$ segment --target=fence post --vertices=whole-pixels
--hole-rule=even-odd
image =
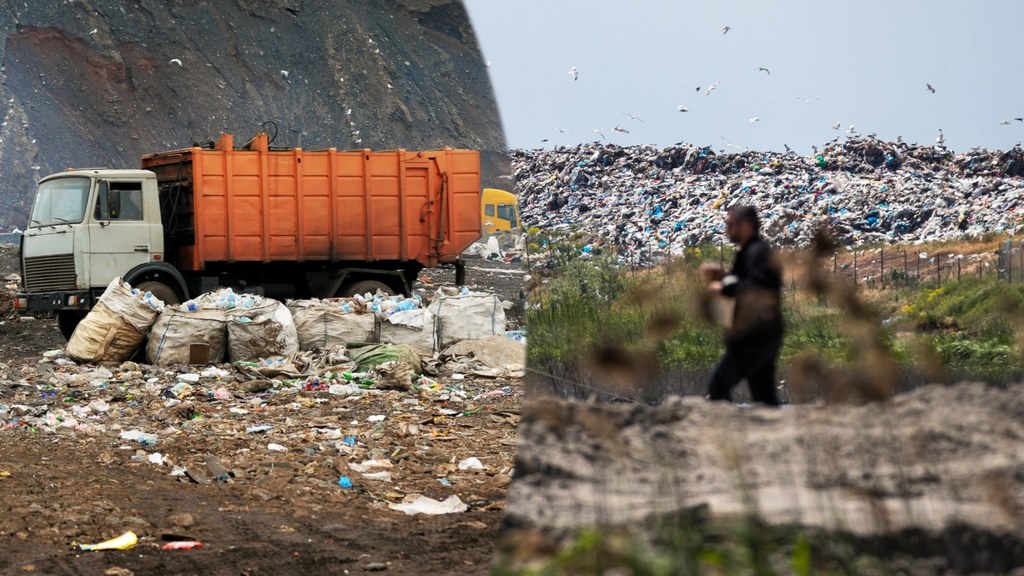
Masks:
[[[1012,285],[1012,246],[1011,241],[1008,240],[1006,243],[1007,249],[1006,257],[1007,267],[1006,266],[1007,272],[1008,283]]]
[[[909,288],[909,281],[908,260],[907,251],[905,247],[903,250],[904,256],[904,276],[905,286]]]
[[[854,285],[856,286],[858,283],[858,254],[855,250],[853,253],[854,259]]]
[[[936,266],[937,280],[937,284],[941,285],[941,258],[937,253],[935,257]]]
[[[916,275],[918,284],[920,285],[921,279],[921,256],[920,252],[917,252],[917,271]]]
[[[958,284],[961,280],[961,255],[957,255],[957,278]]]
[[[885,279],[884,256],[884,248],[880,248],[880,271],[881,285],[884,289],[885,283]]]
[[[837,274],[837,252],[833,252],[833,277],[835,278]]]

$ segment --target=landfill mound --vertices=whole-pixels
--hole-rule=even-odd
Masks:
[[[459,0],[414,0],[344,3],[327,0],[239,0],[231,2],[191,2],[92,0],[85,2],[6,2],[0,10],[0,97],[4,103],[0,131],[0,176],[9,192],[0,196],[0,233],[27,226],[35,183],[40,177],[72,167],[137,167],[142,154],[206,143],[223,132],[233,132],[239,144],[252,136],[264,121],[276,121],[274,147],[314,149],[430,149],[448,146],[481,149],[485,183],[508,171],[505,144],[487,70],[465,8]]]
[[[587,232],[595,246],[613,247],[620,256],[639,260],[683,253],[687,247],[724,242],[724,208],[737,203],[752,204],[761,212],[765,236],[778,245],[800,247],[810,245],[816,227],[827,224],[842,245],[932,242],[997,233],[1020,234],[1024,172],[1024,151],[1018,146],[1008,151],[973,150],[957,154],[943,147],[881,141],[871,136],[830,142],[812,157],[772,152],[717,153],[708,147],[681,145],[665,148],[594,143],[543,150],[512,150],[513,171],[524,224],[546,230]]]
[[[706,505],[711,518],[730,518],[754,512],[771,525],[796,525],[872,538],[911,529],[938,536],[953,525],[984,534],[1009,535],[1017,544],[1017,566],[1020,562],[1024,470],[1020,457],[1020,440],[1024,435],[1024,384],[1002,389],[981,384],[960,384],[952,386],[928,386],[882,403],[862,405],[804,405],[775,409],[706,402],[695,398],[672,398],[660,405],[606,404],[534,398],[525,406],[516,459],[516,479],[510,488],[506,521],[509,525],[537,528],[555,533],[599,525],[633,525]]]

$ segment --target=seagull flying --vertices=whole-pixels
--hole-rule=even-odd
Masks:
[[[577,68],[573,65],[568,72],[568,75],[572,76],[572,77],[574,81],[578,80],[578,73]]]
[[[753,117],[747,120],[752,124],[760,121],[760,118],[758,117]]]
[[[758,67],[754,70],[757,71],[759,71],[767,73],[769,75],[771,75],[770,71],[768,68],[764,67]]]
[[[491,61],[487,60],[489,61],[486,61],[485,66],[486,68],[490,68],[491,66]]]
[[[677,107],[677,111],[682,112],[688,112],[688,108],[684,105],[680,105],[678,106]]]
[[[169,63],[175,64],[179,65],[179,67],[183,66],[182,62],[180,59],[176,58],[172,59],[171,59]]]
[[[706,91],[706,95],[708,95],[718,87],[719,83],[718,81],[717,81],[708,86],[708,87]]]
[[[749,150],[745,147],[743,147],[735,145],[728,141],[724,136],[720,136],[723,141],[725,142],[728,147],[731,147],[746,151]]]
[[[727,33],[731,30],[731,27],[729,26],[724,26],[722,29],[722,33],[723,35]]]
[[[1013,119],[1019,122],[1024,122],[1024,117],[1017,117]]]
[[[597,129],[593,129],[592,132],[600,136],[602,139],[607,140],[607,139],[604,134]]]
[[[627,112],[622,113],[631,119],[638,121],[642,123],[644,122],[641,118],[634,116],[634,115]]]
[[[628,134],[630,133],[627,129],[623,128],[619,125],[615,125],[617,126],[613,127],[613,131],[616,132]]]
[[[1000,125],[1009,125],[1011,124],[1010,120],[1004,120],[1000,122]]]
[[[936,91],[934,87],[929,83],[926,83],[926,89],[932,93],[936,93]]]
[[[699,93],[701,91],[702,87],[703,86],[698,86],[694,89]]]
[[[841,130],[841,121],[837,121],[835,125],[834,124],[833,129],[837,130]]]

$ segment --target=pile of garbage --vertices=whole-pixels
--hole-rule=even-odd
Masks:
[[[117,277],[76,329],[67,345],[68,358],[82,362],[122,362],[130,359],[145,340],[147,361],[160,366],[256,361],[272,357],[292,357],[302,351],[327,351],[368,344],[391,344],[407,346],[413,355],[435,358],[447,348],[460,342],[505,334],[506,328],[505,308],[512,304],[500,302],[495,294],[450,288],[440,288],[426,307],[420,295],[408,298],[380,293],[359,295],[349,298],[290,300],[286,303],[254,294],[236,294],[230,287],[207,293],[179,305],[167,306],[149,292],[141,292]]]
[[[844,141],[834,140],[810,157],[774,152],[717,153],[709,147],[682,145],[664,148],[593,143],[543,150],[511,150],[513,171],[523,223],[546,230],[587,233],[593,247],[614,250],[622,259],[633,262],[682,253],[688,247],[727,242],[724,232],[725,209],[734,204],[752,204],[760,210],[765,235],[778,245],[802,247],[810,244],[817,226],[828,225],[841,244],[849,246],[882,242],[920,243],[997,233],[1015,234],[1024,231],[1021,218],[1024,207],[1024,152],[1019,145],[1008,151],[973,150],[958,154],[940,146],[921,146],[899,142],[885,142],[873,137],[855,137]]]

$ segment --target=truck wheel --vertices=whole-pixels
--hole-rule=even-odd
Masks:
[[[84,317],[86,313],[78,311],[59,311],[57,314],[57,321],[58,327],[65,340],[69,341],[75,329]]]
[[[379,290],[388,295],[394,295],[395,291],[389,286],[379,281],[373,280],[363,280],[350,285],[343,289],[342,297],[350,297],[367,293],[374,294]]]
[[[167,285],[157,281],[146,281],[133,286],[137,289],[144,293],[148,291],[167,305],[173,305],[180,304],[181,300],[177,293]]]

